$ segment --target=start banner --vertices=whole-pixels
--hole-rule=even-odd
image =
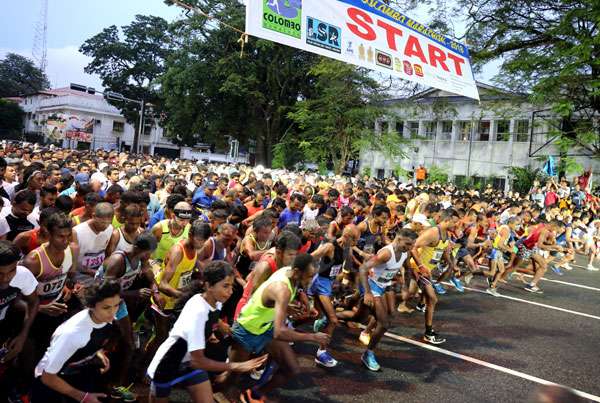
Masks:
[[[471,67],[468,49],[465,45],[432,30],[390,7],[381,0],[246,0],[246,32],[251,35],[384,73],[474,99],[479,98]]]

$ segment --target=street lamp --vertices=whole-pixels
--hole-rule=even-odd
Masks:
[[[144,112],[145,104],[144,100],[137,100],[128,98],[119,93],[111,91],[101,92],[102,91],[97,91],[93,88],[78,84],[70,83],[70,89],[73,90],[87,93],[93,95],[97,93],[103,95],[106,100],[110,100],[122,102],[127,102],[131,103],[138,104],[140,108],[140,118],[139,127],[137,133],[134,133],[133,150],[135,153],[139,153],[140,146],[139,143],[141,136],[143,128]]]

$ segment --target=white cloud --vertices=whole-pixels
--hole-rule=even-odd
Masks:
[[[46,73],[50,81],[52,88],[66,87],[71,83],[81,84],[101,90],[102,88],[101,79],[96,75],[92,75],[84,73],[84,67],[90,62],[91,58],[81,54],[76,46],[67,46],[60,48],[49,48],[47,53],[48,63]],[[2,58],[8,53],[15,53],[26,57],[31,58],[31,51],[20,49],[3,49],[0,49],[0,58]]]

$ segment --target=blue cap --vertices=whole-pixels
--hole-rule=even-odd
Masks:
[[[79,173],[75,175],[75,182],[79,183],[81,185],[90,183],[89,182],[89,175],[85,173]]]

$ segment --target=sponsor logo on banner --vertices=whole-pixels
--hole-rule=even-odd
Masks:
[[[379,66],[386,67],[384,68],[392,69],[392,59],[391,55],[388,54],[379,50],[376,50],[376,64]]]
[[[413,74],[413,70],[412,66],[410,62],[405,60],[403,63],[404,67],[404,71],[407,75],[411,75]]]
[[[262,27],[274,31],[299,39],[301,38],[302,4],[302,0],[263,0],[263,16]]]
[[[311,17],[307,17],[307,33],[306,42],[311,45],[332,51],[337,53],[341,53],[341,29],[338,27]]]
[[[422,66],[417,64],[414,64],[413,68],[416,76],[423,77],[424,75]]]

